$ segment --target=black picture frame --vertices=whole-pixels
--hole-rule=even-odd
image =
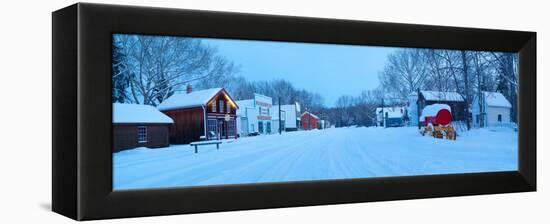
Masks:
[[[191,213],[362,202],[536,191],[536,32],[526,32],[420,25],[280,16],[124,6],[78,3],[52,13],[53,31],[53,60],[52,64],[53,82],[53,144],[52,207],[53,211],[77,220],[82,220]],[[129,33],[281,41],[403,47],[414,47],[519,52],[519,171],[356,179],[231,185],[158,189],[112,191],[111,41],[113,33]]]

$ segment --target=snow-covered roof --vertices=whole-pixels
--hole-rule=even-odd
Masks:
[[[185,93],[177,93],[165,100],[159,105],[157,107],[160,111],[164,110],[179,109],[196,107],[206,105],[216,94],[222,90],[222,88],[212,88],[210,89],[200,90],[189,93],[183,92]]]
[[[149,105],[127,104],[113,103],[113,123],[157,123],[173,123],[172,119],[158,110],[154,107]]]
[[[420,91],[426,100],[431,101],[445,101],[462,102],[464,101],[463,96],[456,92],[450,92],[430,91]]]
[[[504,107],[511,108],[511,104],[510,103],[501,93],[497,92],[483,92],[484,98],[485,98],[485,102],[488,106],[499,107]]]
[[[382,113],[383,115],[381,116],[385,117],[386,116],[385,113],[389,114],[388,115],[388,118],[399,118],[403,117],[405,112],[405,108],[403,107],[378,107],[380,108],[376,108],[376,114]]]
[[[320,118],[315,115],[307,111],[303,113],[300,117],[306,115],[304,114],[308,114],[316,119],[318,119]]]
[[[420,121],[424,121],[425,119],[425,117],[431,117],[436,116],[439,111],[443,109],[445,109],[449,111],[450,112],[452,112],[450,106],[446,104],[433,104],[431,105],[425,106],[419,119]]]

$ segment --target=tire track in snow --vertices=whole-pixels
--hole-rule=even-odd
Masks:
[[[189,157],[192,161],[184,161],[188,164],[179,164],[174,167],[175,162],[171,161],[163,161],[171,166],[164,166],[160,169],[158,168],[153,172],[146,172],[138,177],[132,177],[133,180],[124,181],[120,182],[118,186],[122,188],[132,188],[133,186],[146,187],[192,186],[199,185],[202,183],[223,184],[240,183],[239,180],[244,179],[239,177],[245,175],[251,175],[251,171],[258,173],[258,166],[252,168],[246,165],[248,161],[262,161],[269,165],[269,161],[283,161],[276,158],[277,154],[281,157],[300,152],[291,149],[297,144],[307,144],[313,140],[305,138],[305,141],[297,142],[286,142],[280,143],[280,139],[276,139],[278,144],[266,144],[266,148],[258,148],[254,150],[241,150],[238,148],[247,148],[246,144],[235,145],[234,149],[226,149],[212,152],[208,154],[199,154]],[[238,172],[232,172],[232,170],[239,167],[247,167]],[[265,173],[272,167],[268,167],[263,163]],[[219,179],[216,182],[208,181],[210,179]],[[139,166],[135,166],[132,170],[139,170]],[[258,144],[254,141],[247,144]],[[246,182],[254,182],[254,178]],[[274,136],[259,136],[268,138]],[[150,166],[150,164],[145,164],[145,166]]]

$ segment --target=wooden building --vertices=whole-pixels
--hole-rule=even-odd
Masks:
[[[301,110],[300,105],[298,102],[294,102],[296,103],[284,105],[280,105],[281,112],[281,117],[282,117],[280,126],[282,130],[287,132],[292,131],[296,131],[299,129],[300,125],[300,116]],[[273,115],[274,122],[280,123],[279,122],[278,114],[279,106],[279,105],[274,105],[273,108],[275,108],[272,113]],[[274,125],[275,128],[279,127],[278,123],[277,125]],[[278,129],[275,130],[278,132]]]
[[[319,120],[321,120],[317,116],[307,111],[300,116],[301,120],[302,129],[307,130],[318,129]]]
[[[175,144],[187,144],[194,141],[205,140],[237,138],[236,117],[236,111],[238,107],[234,100],[233,100],[224,88],[215,88],[197,91],[192,91],[192,87],[188,85],[186,93],[177,93],[162,102],[157,108],[174,120],[174,124],[170,126],[170,143]]]
[[[139,147],[145,147],[152,148],[165,147],[169,145],[169,127],[173,122],[173,120],[156,109],[155,107],[147,105],[129,104],[121,104],[115,103],[113,106],[113,151],[116,152],[127,149]]]
[[[416,112],[417,118],[422,113],[419,113],[425,106],[435,104],[445,104],[450,106],[452,112],[453,121],[466,121],[467,116],[470,116],[470,113],[467,113],[466,108],[466,103],[462,95],[456,92],[451,92],[429,91],[423,91],[419,90],[417,94],[417,98],[416,105],[417,109]],[[421,124],[418,122],[419,126]]]

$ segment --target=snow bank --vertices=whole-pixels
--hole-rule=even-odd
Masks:
[[[128,104],[113,103],[113,123],[173,123],[172,119],[161,112],[154,107],[149,105]]]
[[[450,106],[446,104],[433,104],[431,105],[425,106],[419,119],[422,123],[425,119],[425,117],[431,117],[436,116],[439,111],[443,109],[447,109],[450,112],[452,112]]]

